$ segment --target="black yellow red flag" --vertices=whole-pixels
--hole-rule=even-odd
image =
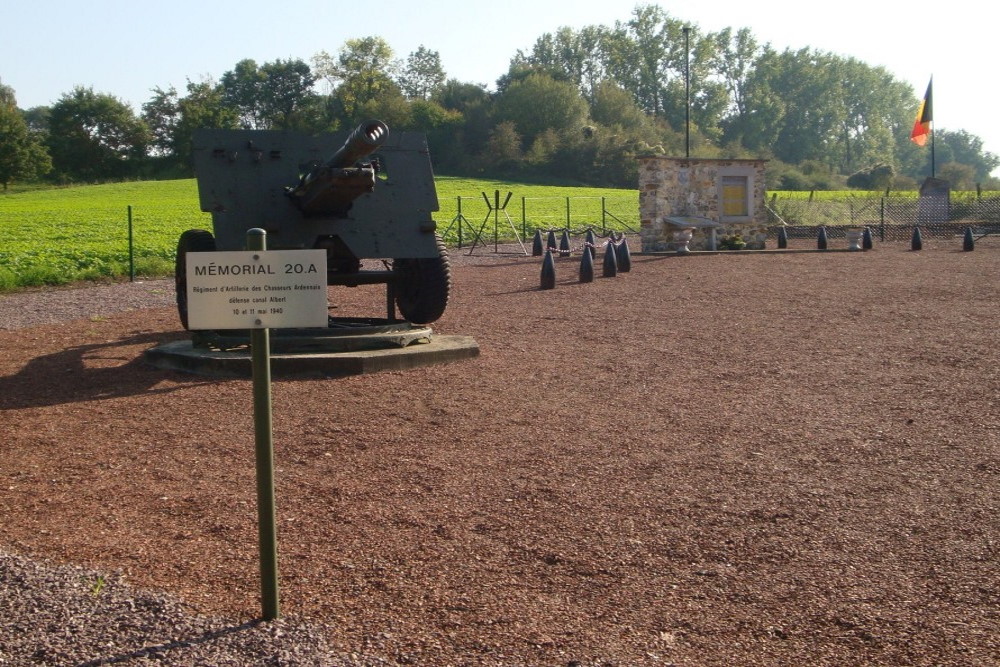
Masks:
[[[929,83],[924,97],[918,110],[911,134],[911,140],[919,146],[924,146],[931,131],[931,126],[933,114],[932,92],[933,78]]]

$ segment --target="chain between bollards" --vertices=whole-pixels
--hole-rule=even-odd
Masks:
[[[269,328],[250,329],[252,361],[257,495],[262,617],[268,621],[276,619],[280,616],[278,581],[273,442],[272,431],[272,415]],[[266,251],[266,230],[255,228],[247,231],[247,247],[249,251]]]

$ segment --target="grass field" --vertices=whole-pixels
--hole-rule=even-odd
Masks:
[[[184,230],[195,228],[212,229],[211,217],[199,210],[197,186],[193,179],[137,182],[50,189],[28,189],[0,196],[0,290],[20,287],[129,276],[129,210],[131,206],[134,266],[137,276],[160,276],[172,274],[177,239]],[[458,209],[461,198],[463,240],[468,243],[473,233],[483,228],[483,238],[493,239],[493,222],[483,192],[493,205],[498,190],[501,204],[512,194],[505,210],[512,224],[500,213],[498,230],[509,238],[513,236],[512,228],[532,234],[535,228],[572,226],[577,229],[606,222],[611,229],[638,228],[638,191],[629,190],[542,186],[506,182],[444,177],[436,179],[440,210],[434,217],[447,242],[454,244],[459,238]]]
[[[134,271],[139,277],[172,275],[177,239],[184,230],[196,228],[212,229],[211,216],[199,210],[197,187],[194,179],[166,181],[149,181],[47,189],[32,187],[0,195],[0,290],[129,276],[129,212],[131,208]],[[439,176],[436,181],[440,209],[435,216],[439,231],[449,245],[468,244],[478,232],[485,243],[493,242],[495,231],[501,239],[512,240],[516,232],[530,238],[535,229],[557,229],[638,230],[638,190],[551,186]],[[840,224],[876,210],[882,193],[854,191],[820,192],[780,192],[767,192],[768,201],[791,221],[799,218],[796,207],[836,203],[831,224]],[[974,193],[953,193],[953,202],[976,197]],[[916,193],[892,192],[891,198],[912,198]],[[503,211],[494,213],[498,199]]]

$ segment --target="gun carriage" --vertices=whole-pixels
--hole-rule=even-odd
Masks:
[[[389,134],[386,124],[373,119],[351,131],[314,136],[288,131],[254,130],[198,130],[194,136],[194,159],[201,209],[212,214],[213,231],[198,229],[184,231],[178,242],[175,279],[178,311],[182,323],[187,330],[186,253],[222,250],[244,250],[247,229],[266,229],[269,249],[325,249],[327,256],[327,285],[386,284],[389,321],[395,321],[395,308],[408,323],[425,324],[439,319],[446,307],[451,283],[448,256],[431,214],[439,209],[426,140],[422,134],[407,132]],[[362,260],[379,260],[377,269],[362,268]],[[338,147],[328,159],[331,147]]]

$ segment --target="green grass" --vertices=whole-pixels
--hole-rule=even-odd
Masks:
[[[129,275],[128,209],[132,208],[135,271],[139,276],[154,277],[172,275],[177,239],[184,230],[196,228],[212,229],[211,216],[199,210],[197,186],[193,179],[165,181],[150,181],[61,188],[23,187],[0,195],[0,290],[87,280],[118,279]],[[638,230],[638,190],[547,186],[511,182],[439,176],[436,180],[440,211],[434,216],[447,243],[457,244],[459,231],[458,216],[461,201],[461,238],[466,245],[481,228],[485,242],[493,242],[494,218],[486,200],[495,207],[495,192],[506,207],[496,218],[496,229],[502,240],[513,240],[515,231],[530,238],[534,231],[569,227],[578,232],[588,227]],[[834,210],[838,224],[872,214],[882,193],[851,191],[827,192],[767,192],[768,201],[784,202],[783,210],[794,218],[794,207],[808,206],[809,201],[838,202],[849,211]],[[952,193],[953,201],[974,197],[976,193]],[[912,197],[915,193],[891,192],[890,197]],[[1000,193],[982,193],[994,197]]]
[[[530,237],[536,229],[560,229],[568,227],[574,230],[583,230],[590,226],[600,231],[603,225],[612,230],[638,230],[638,191],[621,189],[546,186],[506,182],[445,177],[438,177],[436,181],[440,210],[435,217],[446,241],[453,244],[457,241],[459,197],[461,201],[463,224],[463,242],[469,241],[470,229],[476,232],[484,227],[492,241],[495,222],[491,207],[496,208],[498,199],[502,211],[496,215],[497,229],[501,236],[513,240],[511,228]]]
[[[83,280],[118,279],[129,275],[129,206],[132,211],[133,251],[136,274],[145,278],[172,275],[177,239],[184,230],[195,228],[212,229],[211,215],[200,211],[195,179],[52,188],[24,188],[0,195],[0,291],[28,286],[61,284]],[[440,210],[434,217],[447,242],[458,242],[458,202],[461,197],[463,219],[462,232],[465,243],[487,222],[483,238],[493,239],[493,219],[481,193],[486,192],[492,204],[495,191],[500,190],[501,205],[509,192],[513,193],[505,209],[517,231],[532,234],[534,229],[569,226],[579,230],[591,225],[600,228],[604,219],[610,229],[638,228],[638,192],[634,190],[542,186],[487,180],[440,177],[436,180]],[[511,226],[501,212],[497,231],[512,241]],[[607,214],[602,215],[602,196]]]
[[[128,207],[133,206],[134,253],[136,270],[139,275],[166,275],[172,271],[174,249],[181,229],[210,225],[210,218],[199,211],[194,180],[140,182],[26,191],[0,197],[0,288],[60,283],[126,276],[129,270],[129,240]]]

